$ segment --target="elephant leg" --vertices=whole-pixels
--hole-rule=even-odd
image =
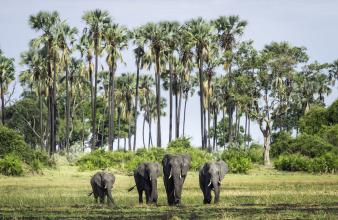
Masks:
[[[138,190],[139,198],[139,203],[142,204],[143,202],[143,190],[141,189]]]
[[[150,194],[149,189],[146,189],[145,191],[146,199],[146,203],[149,204],[150,200]]]
[[[212,199],[211,191],[211,187],[210,189],[208,186],[206,187],[205,188],[204,200],[203,203],[206,204],[210,204]]]

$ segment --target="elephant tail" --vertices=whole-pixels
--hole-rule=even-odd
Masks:
[[[90,196],[94,193],[92,192],[91,192],[87,195]]]
[[[135,187],[137,185],[134,185],[134,186],[128,189],[128,192],[132,191]]]

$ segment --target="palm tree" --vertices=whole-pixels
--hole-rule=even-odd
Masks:
[[[164,21],[159,23],[159,24],[164,30],[166,32],[167,38],[166,43],[167,41],[167,48],[165,52],[169,67],[169,142],[171,141],[172,137],[172,109],[173,103],[172,99],[173,95],[173,63],[175,59],[174,53],[177,49],[178,39],[178,35],[179,37],[178,31],[180,27],[180,24],[176,21]]]
[[[133,40],[133,44],[137,46],[134,50],[135,61],[137,70],[136,73],[136,82],[135,101],[135,111],[134,115],[135,121],[134,128],[135,126],[135,132],[133,145],[133,149],[136,149],[136,144],[137,126],[138,106],[139,98],[139,94],[140,74],[140,68],[142,68],[141,63],[142,63],[142,59],[144,55],[144,46],[145,40],[143,35],[142,34],[142,29],[136,29],[132,32],[130,32],[130,34]]]
[[[149,134],[152,134],[151,133],[151,126],[150,107],[149,109],[150,104],[149,103],[151,102],[150,99],[155,96],[153,91],[152,88],[154,84],[155,83],[153,78],[149,75],[142,75],[140,79],[140,94],[141,100],[140,98],[141,110],[143,110],[144,111],[143,128],[142,132],[143,136],[143,144],[145,148],[145,137],[144,133],[145,123],[147,121],[149,125]],[[151,137],[150,135],[148,136]]]
[[[222,16],[211,22],[217,30],[217,36],[219,44],[224,53],[225,60],[224,65],[224,69],[228,72],[229,82],[228,80],[229,85],[229,89],[231,89],[232,85],[231,66],[232,58],[231,58],[233,50],[236,45],[236,38],[242,36],[242,35],[247,24],[246,20],[241,20],[239,16]],[[231,144],[233,136],[232,133],[232,129],[233,113],[235,107],[231,95],[228,100],[228,106],[227,106],[229,117],[229,123],[228,127],[229,131],[229,141]]]
[[[14,63],[14,59],[5,57],[0,52],[0,85],[1,103],[2,107],[1,108],[2,115],[1,119],[3,126],[5,123],[5,114],[4,109],[5,111],[5,106],[4,93],[5,93],[7,89],[9,84],[15,79],[14,73],[15,73]]]
[[[71,61],[71,55],[72,51],[74,48],[72,47],[75,42],[75,36],[78,32],[76,28],[71,28],[67,23],[63,22],[58,25],[57,30],[57,35],[56,39],[59,49],[60,47],[61,58],[61,62],[64,70],[66,74],[65,73],[66,85],[66,118],[66,148],[67,154],[69,153],[69,149],[70,129],[71,126],[70,123],[71,118],[70,113],[70,107],[72,99],[69,87],[69,64]]]
[[[86,23],[88,27],[85,32],[88,31],[88,37],[90,41],[92,41],[94,51],[95,59],[95,70],[93,76],[93,90],[92,95],[93,93],[92,104],[92,149],[96,149],[96,107],[97,87],[98,61],[98,56],[102,54],[101,40],[103,39],[103,35],[106,27],[111,21],[111,19],[108,12],[97,9],[96,10],[90,11],[85,12],[82,18]]]
[[[59,14],[55,11],[53,12],[40,12],[35,15],[30,16],[29,21],[31,28],[37,31],[42,31],[42,35],[34,40],[32,44],[34,47],[39,48],[43,47],[46,52],[46,63],[48,75],[48,113],[49,135],[49,146],[50,144],[49,153],[50,155],[56,151],[56,70],[56,60],[55,35],[55,31],[57,26],[60,22]],[[52,67],[52,63],[55,65]]]
[[[43,96],[46,96],[48,86],[45,82],[47,81],[47,76],[46,72],[47,68],[45,59],[46,55],[45,55],[43,50],[38,50],[30,45],[30,50],[21,54],[21,64],[27,65],[28,69],[24,71],[20,74],[20,81],[22,85],[28,84],[28,86],[36,92],[38,96],[39,108],[40,134],[39,132],[40,138],[40,146],[42,149],[45,148],[43,121]]]
[[[106,50],[108,55],[107,58],[107,63],[109,67],[109,83],[108,106],[109,126],[108,145],[111,150],[113,150],[114,128],[114,117],[115,109],[114,94],[113,96],[115,83],[114,79],[117,66],[117,61],[122,58],[120,51],[127,47],[128,40],[127,31],[125,27],[113,23],[108,26],[104,33],[104,37],[106,44]]]
[[[167,34],[164,28],[158,24],[152,23],[148,23],[142,27],[142,34],[145,39],[145,44],[148,44],[150,51],[151,56],[155,61],[155,76],[156,92],[157,114],[157,147],[161,147],[161,91],[160,84],[161,66],[160,61],[163,56],[166,49]]]
[[[211,39],[212,27],[209,23],[205,21],[200,17],[199,18],[190,20],[185,24],[183,33],[186,40],[186,42],[190,42],[194,45],[195,49],[195,56],[198,68],[199,78],[199,83],[200,91],[199,89],[200,101],[200,112],[201,128],[202,148],[206,148],[206,126],[204,122],[205,120],[205,110],[203,106],[204,101],[203,98],[203,86],[204,78],[203,73],[204,57],[206,53],[209,49],[211,43]]]

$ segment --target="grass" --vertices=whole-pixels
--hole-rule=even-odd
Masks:
[[[162,219],[267,219],[338,219],[338,175],[316,175],[301,173],[285,173],[277,172],[272,169],[260,168],[256,167],[249,175],[230,174],[223,180],[220,203],[216,205],[203,205],[201,192],[198,185],[198,174],[194,172],[189,173],[184,185],[181,207],[167,207],[165,193],[162,178],[158,180],[159,196],[159,206],[138,205],[137,191],[127,193],[127,189],[134,185],[133,177],[116,172],[116,181],[113,191],[113,196],[118,205],[112,209],[104,205],[93,204],[93,198],[86,195],[91,191],[89,181],[90,177],[94,172],[79,172],[77,168],[72,166],[61,166],[54,170],[45,170],[43,175],[19,177],[10,177],[0,176],[0,218],[40,218],[59,219],[70,218],[77,219],[98,218]]]

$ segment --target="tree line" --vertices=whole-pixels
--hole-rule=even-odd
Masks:
[[[286,42],[272,42],[260,50],[255,49],[252,40],[241,40],[248,22],[237,16],[222,16],[214,20],[208,21],[200,17],[181,23],[173,21],[150,22],[139,27],[129,30],[124,26],[114,22],[107,11],[97,9],[85,12],[82,18],[86,25],[82,31],[68,25],[57,12],[47,12],[43,11],[29,17],[29,26],[39,34],[30,41],[28,50],[21,54],[21,63],[26,69],[19,74],[20,82],[24,90],[20,99],[5,108],[5,96],[9,84],[15,79],[14,60],[6,57],[0,52],[0,77],[2,112],[1,123],[19,130],[25,137],[25,141],[48,151],[50,155],[56,152],[58,146],[68,152],[72,143],[81,142],[83,147],[86,139],[90,136],[92,150],[107,144],[110,150],[121,149],[120,139],[124,139],[124,150],[135,151],[140,142],[136,140],[137,118],[142,114],[143,146],[162,146],[161,117],[166,114],[167,101],[160,93],[166,89],[169,93],[169,141],[187,135],[185,130],[187,103],[192,95],[199,95],[201,147],[210,151],[233,145],[243,145],[248,146],[251,141],[250,126],[252,121],[257,121],[264,138],[264,163],[270,165],[270,149],[271,135],[273,131],[299,132],[299,119],[315,104],[325,105],[325,96],[329,94],[338,76],[338,60],[331,63],[310,62],[305,47],[293,46]],[[133,49],[135,64],[135,73],[124,73],[117,75],[119,62],[124,64],[122,50]],[[152,138],[151,123],[156,123],[156,144]],[[148,126],[148,135],[144,134],[146,122]],[[141,74],[146,69],[154,74]]]

